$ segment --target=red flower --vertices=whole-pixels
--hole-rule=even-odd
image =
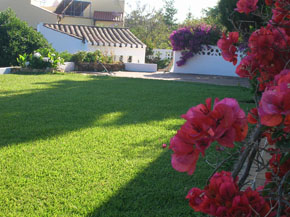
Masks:
[[[276,0],[275,5],[275,7],[272,11],[273,14],[272,21],[277,24],[281,24],[285,22],[284,21],[288,22],[290,18],[289,9],[289,0]]]
[[[286,74],[284,74],[285,70],[284,72],[283,70],[281,75],[276,77],[278,80],[279,86],[273,88],[264,92],[260,103],[259,111],[259,115],[261,118],[261,122],[262,124],[267,126],[272,127],[280,125],[283,121],[283,118],[288,115],[290,115],[290,100],[289,75],[288,70]]]
[[[256,6],[258,2],[258,0],[239,0],[237,3],[237,8],[234,10],[236,10],[240,13],[250,14],[249,13],[256,10],[257,8],[257,6]]]
[[[265,0],[266,4],[266,5],[271,6],[273,4],[273,0]]]
[[[274,37],[271,31],[263,27],[262,28],[253,32],[249,39],[249,47],[251,50],[251,54],[255,56],[259,63],[259,64],[264,65],[268,65],[269,62],[273,60],[274,56],[274,50],[273,46],[274,42]]]
[[[243,110],[239,107],[238,102],[234,99],[226,98],[220,101],[215,100],[214,109],[211,111],[211,99],[207,99],[205,104],[198,105],[189,109],[187,113],[181,116],[187,121],[184,124],[174,137],[170,140],[170,148],[175,152],[172,156],[172,164],[173,168],[180,172],[186,172],[191,175],[195,171],[195,167],[200,153],[205,156],[205,151],[211,144],[215,140],[220,143],[220,145],[227,147],[234,147],[234,141],[241,141],[246,137],[248,128],[245,114]]]
[[[213,117],[217,124],[215,130],[214,129],[215,135],[215,139],[222,145],[226,147],[234,147],[233,141],[243,141],[247,135],[248,127],[245,113],[239,106],[238,102],[234,99],[230,98],[226,98],[220,101],[216,100],[213,111],[211,113],[211,117]]]
[[[253,124],[257,124],[258,120],[258,112],[257,108],[253,108],[253,110],[252,108],[248,114],[247,119],[249,123]]]
[[[189,144],[184,142],[177,134],[176,136],[175,136],[171,139],[169,148],[173,150],[175,154],[172,154],[171,161],[172,167],[176,170],[180,172],[187,172],[190,176],[194,173],[199,156],[200,152],[195,148],[193,144]]]
[[[257,215],[263,217],[268,216],[275,216],[273,212],[272,213],[268,212],[270,211],[270,206],[265,200],[258,192],[251,189],[252,188],[247,188],[245,192],[244,193],[248,200],[251,207],[252,208],[249,216],[258,216],[256,215],[257,213],[260,215]]]
[[[290,70],[288,69],[286,69],[282,71],[281,70],[280,74],[276,75],[275,77],[275,81],[276,85],[279,85],[283,83],[290,83]]]
[[[272,153],[272,158],[270,159],[269,164],[271,171],[267,172],[265,175],[266,178],[268,182],[271,181],[272,181],[273,175],[274,174],[279,177],[282,178],[290,169],[290,159],[287,160],[281,164],[282,154],[280,154],[274,153],[273,155]]]
[[[256,70],[258,66],[254,57],[255,56],[249,55],[242,59],[240,63],[236,69],[236,74],[240,76],[241,77],[245,78],[249,78],[251,79],[257,74]]]
[[[221,146],[230,147],[234,147],[234,141],[241,141],[246,137],[248,128],[245,114],[239,106],[237,101],[234,99],[226,98],[220,101],[216,99],[213,112],[211,109],[211,99],[207,99],[205,104],[198,105],[189,109],[187,113],[181,116],[187,121],[184,124],[174,137],[170,140],[170,148],[175,152],[172,156],[172,164],[173,168],[180,172],[186,172],[191,175],[195,171],[195,167],[200,153],[205,156],[205,151],[211,144],[215,140],[219,142]]]
[[[202,211],[200,206],[203,202],[205,198],[206,197],[204,192],[206,191],[202,190],[201,190],[197,188],[193,188],[188,192],[188,196],[187,194],[186,199],[189,199],[189,203],[192,208],[197,212]]]
[[[223,37],[218,41],[217,46],[221,49],[223,58],[227,61],[232,62],[235,66],[237,62],[237,55],[236,53],[237,49],[233,44],[238,42],[239,37],[239,33],[237,32],[230,32],[229,35],[228,39],[224,33],[223,32]]]

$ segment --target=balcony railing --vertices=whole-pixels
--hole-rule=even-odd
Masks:
[[[99,11],[95,11],[94,14],[94,20],[97,21],[108,21],[119,22],[123,22],[123,13],[121,12],[109,12]]]

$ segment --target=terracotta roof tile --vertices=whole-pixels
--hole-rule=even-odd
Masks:
[[[107,27],[87,26],[83,25],[51,24],[42,24],[48,28],[79,39],[81,40],[85,40],[94,45],[101,46],[127,47],[138,47],[142,48],[147,46],[139,40],[128,28],[119,28]]]

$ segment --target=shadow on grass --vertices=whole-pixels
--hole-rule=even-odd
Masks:
[[[84,81],[66,80],[60,80],[53,82],[34,83],[34,85],[47,85],[49,88],[41,89],[36,89],[29,93],[0,97],[0,118],[1,122],[0,127],[0,147],[15,144],[42,139],[83,128],[98,126],[103,124],[98,123],[98,119],[107,114],[119,112],[122,115],[117,119],[109,123],[103,123],[104,127],[112,125],[118,126],[162,120],[166,118],[179,118],[181,111],[186,112],[187,108],[204,101],[206,97],[220,97],[228,95],[229,91],[236,95],[239,93],[239,88],[220,87],[207,85],[164,81],[155,81],[136,79],[129,79],[105,77],[94,77],[89,80]]]
[[[203,186],[210,172],[202,163],[198,162],[198,177],[190,176],[176,172],[171,168],[170,161],[170,155],[169,151],[166,151],[155,161],[147,168],[139,174],[125,186],[115,193],[116,194],[107,201],[106,201],[87,216],[90,217],[165,217],[177,217],[200,216],[200,214],[195,212],[190,208],[186,199],[185,198],[189,190],[193,187],[199,187]]]
[[[160,82],[128,79],[119,79],[107,77],[95,77],[87,81],[61,80],[51,83],[47,82],[39,83],[34,83],[35,86],[45,84],[49,88],[41,89],[36,89],[28,93],[0,97],[0,147],[25,142],[48,138],[48,137],[62,134],[66,132],[96,126],[98,119],[109,113],[120,112],[122,115],[118,119],[113,121],[108,125],[123,125],[140,123],[155,120],[160,120],[170,117],[179,117],[181,108],[186,108],[190,105],[184,105],[184,99],[180,101],[180,94],[176,93],[177,88],[182,88],[182,85],[165,82],[160,85]],[[172,101],[178,103],[171,107]],[[192,89],[188,84],[187,88]]]

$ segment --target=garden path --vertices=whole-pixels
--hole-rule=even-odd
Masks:
[[[120,71],[116,72],[109,73],[101,72],[81,72],[79,73],[86,74],[100,76],[108,75],[109,76],[118,77],[137,78],[146,79],[167,80],[181,81],[188,82],[194,82],[211,84],[227,86],[239,86],[248,87],[250,86],[248,80],[248,79],[236,77],[226,76],[209,75],[187,74],[178,73],[160,72],[149,73],[147,72],[131,72]]]

